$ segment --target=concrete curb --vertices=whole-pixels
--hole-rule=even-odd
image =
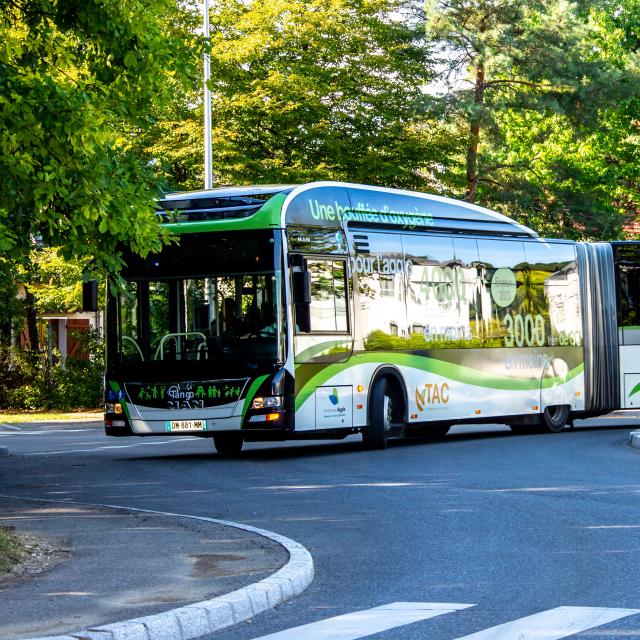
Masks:
[[[289,552],[289,562],[272,575],[258,582],[225,595],[161,613],[112,624],[94,627],[66,635],[32,638],[28,640],[191,640],[220,630],[241,622],[278,605],[303,592],[314,579],[314,566],[312,557],[306,548],[292,540],[278,534],[247,525],[211,518],[102,504],[94,504],[66,501],[43,500],[41,502],[56,502],[183,518],[225,525],[260,535],[278,543]]]
[[[640,448],[640,431],[632,431],[629,435],[628,441],[628,445],[632,447],[639,448]]]

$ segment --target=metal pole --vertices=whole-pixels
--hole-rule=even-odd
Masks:
[[[211,95],[207,83],[210,77],[210,55],[205,51],[204,58],[204,158],[205,188],[208,189],[212,188],[213,179],[212,170],[212,142],[211,119]],[[209,16],[209,0],[204,0],[204,35],[208,46],[210,37]]]

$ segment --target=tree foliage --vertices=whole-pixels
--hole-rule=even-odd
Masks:
[[[218,184],[336,179],[419,189],[466,198],[497,208],[547,233],[583,237],[615,237],[623,214],[638,208],[638,139],[640,7],[639,0],[533,0],[387,0],[222,0],[213,4],[211,44],[215,180]],[[36,236],[50,246],[61,246],[63,256],[97,256],[97,265],[118,268],[117,242],[125,242],[141,253],[157,247],[161,237],[152,212],[157,189],[196,188],[202,185],[201,17],[197,0],[0,0],[0,171],[0,244],[6,263],[0,266],[0,288]]]
[[[128,243],[136,252],[144,253],[159,246],[160,234],[153,211],[153,201],[157,193],[157,180],[149,166],[132,152],[131,136],[152,126],[156,105],[170,99],[178,78],[188,75],[191,56],[198,39],[171,28],[171,21],[190,11],[187,5],[167,0],[0,0],[0,174],[0,249],[15,259],[28,253],[32,237],[41,237],[46,244],[61,247],[65,256],[94,257],[98,264],[116,270],[120,261],[114,250],[116,242]]]
[[[379,184],[416,187],[421,184],[420,170],[432,160],[422,129],[428,101],[423,89],[431,76],[420,11],[414,4],[395,0],[276,0],[267,3],[229,0],[217,4],[211,21],[214,27],[211,49],[216,174],[221,181],[293,182],[332,178]]]
[[[446,180],[452,192],[505,210],[548,233],[581,236],[615,235],[620,224],[619,173],[613,170],[607,142],[628,138],[632,122],[621,116],[620,106],[640,97],[640,79],[637,53],[626,45],[614,21],[615,12],[595,5],[581,6],[561,0],[510,1],[502,0],[429,0],[427,28],[440,60],[445,118],[440,122],[452,133],[457,132],[460,142],[457,162],[450,163]],[[615,121],[623,129],[612,130]]]

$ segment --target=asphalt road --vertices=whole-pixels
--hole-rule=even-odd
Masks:
[[[96,427],[0,429],[0,445],[9,446],[12,456],[0,460],[0,492],[18,496],[119,505],[227,519],[274,531],[304,544],[314,556],[317,577],[306,593],[291,602],[211,638],[228,640],[248,640],[327,618],[396,602],[473,604],[469,608],[380,632],[375,640],[453,640],[505,622],[561,607],[640,608],[640,450],[625,446],[630,426],[606,428],[588,424],[560,434],[515,436],[505,427],[458,428],[440,442],[396,441],[385,451],[363,451],[357,438],[335,443],[249,444],[241,454],[228,459],[215,453],[210,441],[190,438],[106,439]],[[640,637],[640,613],[571,636],[601,640]],[[297,632],[297,638],[311,638],[310,633]]]

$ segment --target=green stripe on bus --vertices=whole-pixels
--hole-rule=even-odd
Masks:
[[[550,377],[542,380],[536,379],[517,380],[509,377],[487,374],[475,369],[461,365],[437,360],[433,358],[399,353],[378,353],[355,354],[348,362],[328,365],[314,375],[310,379],[297,394],[295,406],[297,411],[314,392],[317,386],[321,386],[338,374],[359,364],[376,363],[383,365],[387,364],[412,368],[439,375],[448,379],[467,384],[487,388],[513,391],[520,390],[533,390],[541,388],[551,388],[560,383],[566,382],[578,376],[584,369],[584,362],[579,365],[562,377]]]
[[[306,363],[309,360],[322,353],[340,345],[349,345],[353,341],[350,339],[333,340],[314,345],[306,349],[295,355],[295,360],[296,364]]]
[[[131,418],[128,406],[124,398],[124,392],[122,395],[122,399],[118,400],[122,407],[125,415],[130,421]],[[109,384],[111,388],[116,394],[116,397],[120,391],[120,385],[116,382],[110,380]]]
[[[281,218],[282,206],[288,194],[280,193],[271,198],[251,216],[244,218],[212,220],[193,222],[179,222],[163,224],[163,228],[178,235],[192,233],[228,231],[239,230],[252,230],[281,227]]]

